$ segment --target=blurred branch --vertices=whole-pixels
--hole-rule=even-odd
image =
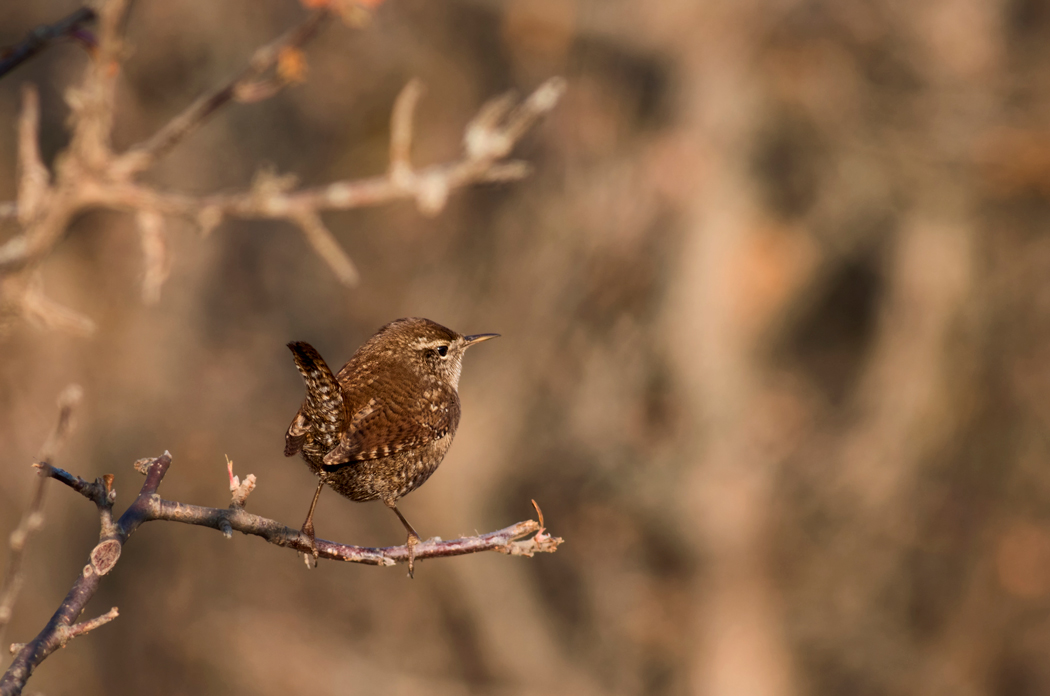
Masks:
[[[96,12],[88,7],[81,7],[66,17],[52,24],[37,26],[22,42],[11,48],[3,51],[3,56],[0,60],[0,78],[42,51],[54,42],[63,38],[74,38],[79,39],[90,45],[92,41],[90,36],[84,33],[83,28],[96,20]]]
[[[248,64],[222,86],[200,97],[181,113],[170,121],[148,140],[131,148],[121,158],[115,166],[125,174],[144,171],[202,124],[223,105],[236,98],[246,101],[257,101],[243,95],[260,92],[257,88],[253,88],[254,81],[276,66],[281,56],[286,55],[288,50],[300,48],[314,36],[329,14],[324,10],[316,10],[306,20],[271,43],[257,49]],[[269,98],[289,81],[278,75],[279,84],[276,90],[266,93]]]
[[[83,394],[78,385],[70,385],[58,396],[59,418],[38,455],[38,482],[30,504],[9,539],[11,551],[5,576],[0,589],[0,645],[11,617],[14,604],[24,581],[22,566],[29,537],[42,526],[44,495],[52,459],[64,443],[73,428],[73,410]]]
[[[355,265],[321,220],[321,212],[378,205],[402,199],[414,200],[421,213],[432,216],[443,210],[450,192],[469,185],[517,180],[529,174],[527,163],[507,159],[516,143],[541,116],[553,109],[565,87],[562,79],[549,80],[517,107],[513,98],[507,95],[486,104],[465,131],[463,156],[456,161],[415,170],[409,160],[415,106],[423,91],[418,81],[411,81],[396,101],[391,122],[390,166],[386,175],[358,180],[345,180],[314,188],[296,190],[294,178],[264,171],[257,175],[248,191],[231,194],[193,196],[160,190],[137,179],[230,100],[253,102],[271,97],[287,85],[301,81],[307,67],[301,50],[332,13],[343,13],[332,4],[315,10],[298,26],[257,50],[245,67],[219,87],[197,99],[148,139],[119,154],[111,149],[115,89],[124,48],[119,29],[128,9],[128,0],[105,0],[98,5],[98,48],[80,86],[67,92],[73,133],[69,148],[55,158],[54,172],[49,172],[39,156],[39,105],[35,89],[25,88],[19,126],[19,177],[17,202],[0,202],[0,219],[15,219],[22,230],[0,246],[0,299],[6,313],[36,320],[44,326],[85,334],[93,331],[93,322],[43,296],[39,283],[32,283],[36,271],[61,241],[70,222],[86,210],[100,208],[134,212],[144,251],[143,299],[155,303],[168,272],[163,216],[177,216],[190,220],[207,234],[228,217],[284,220],[299,228],[316,254],[324,260],[343,284],[352,285],[360,279]]]
[[[91,553],[90,560],[47,625],[31,642],[11,646],[17,655],[0,682],[0,696],[11,696],[20,692],[36,666],[72,638],[117,617],[117,609],[88,622],[74,623],[98,588],[101,577],[111,571],[119,559],[123,546],[142,523],[156,520],[180,522],[218,529],[228,537],[233,530],[260,537],[273,544],[303,552],[311,550],[301,533],[276,521],[245,512],[243,506],[256,481],[252,474],[242,482],[230,472],[231,505],[225,509],[211,508],[163,500],[156,493],[171,464],[171,454],[166,452],[161,457],[136,461],[135,468],[146,475],[146,480],[134,502],[115,523],[107,521],[115,495],[110,474],[91,483],[64,470],[48,466],[47,475],[67,485],[96,504],[103,518],[101,540]],[[415,546],[414,560],[462,555],[486,551],[497,551],[511,555],[531,556],[536,553],[553,553],[563,540],[547,533],[541,522],[528,520],[491,533],[448,541],[430,539]],[[409,561],[408,546],[373,548],[347,545],[316,539],[316,547],[321,558],[374,565],[388,566]]]

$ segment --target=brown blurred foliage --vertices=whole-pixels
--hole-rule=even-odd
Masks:
[[[465,417],[441,471],[403,504],[422,534],[449,538],[527,518],[534,497],[565,544],[557,555],[525,560],[486,555],[423,563],[410,583],[401,570],[325,564],[308,573],[294,555],[252,540],[169,524],[143,527],[91,606],[120,606],[120,617],[47,660],[29,686],[47,693],[253,693],[1042,694],[1050,691],[1050,437],[1050,48],[1050,6],[1043,0],[897,2],[629,0],[387,0],[360,31],[331,26],[305,50],[307,81],[260,105],[232,105],[163,161],[156,181],[187,192],[242,187],[267,163],[309,185],[385,169],[389,106],[411,76],[429,86],[418,115],[417,162],[454,156],[463,125],[486,98],[510,87],[526,92],[554,73],[569,79],[563,103],[518,149],[537,169],[525,182],[458,192],[438,218],[422,218],[410,203],[324,217],[362,271],[358,289],[342,287],[291,228],[275,223],[227,222],[207,238],[172,225],[172,272],[156,307],[140,304],[141,250],[128,216],[85,214],[43,269],[49,294],[96,319],[98,335],[83,340],[18,324],[0,339],[0,531],[13,529],[35,483],[29,464],[54,419],[54,397],[71,380],[85,385],[79,430],[57,463],[84,477],[114,472],[121,506],[139,486],[131,462],[170,449],[175,461],[162,489],[167,498],[223,506],[227,495],[224,454],[260,479],[248,509],[296,525],[314,488],[305,465],[281,457],[282,434],[303,393],[283,343],[307,339],[338,364],[381,324],[398,316],[423,315],[465,332],[500,332],[504,337],[468,357],[461,388]],[[132,8],[115,138],[118,148],[143,138],[303,13],[294,1],[141,1]],[[30,577],[7,635],[14,641],[34,636],[60,600],[96,539],[96,512],[71,492],[54,489],[27,561]],[[55,47],[0,83],[0,120],[14,125],[21,82],[40,86],[45,159],[65,146],[63,91],[80,75],[86,56],[69,45]],[[318,534],[349,543],[396,544],[401,532],[387,510],[324,496],[317,511]],[[53,0],[0,6],[0,45],[72,10],[76,4]],[[0,129],[0,198],[14,198],[14,128]]]

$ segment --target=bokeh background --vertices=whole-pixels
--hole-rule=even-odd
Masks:
[[[419,111],[415,158],[421,164],[455,157],[464,125],[486,98],[564,74],[569,88],[562,102],[516,151],[537,168],[526,182],[457,192],[441,216],[426,219],[409,203],[324,217],[363,272],[359,288],[343,288],[295,230],[277,223],[227,222],[208,237],[171,223],[172,274],[156,307],[140,303],[141,248],[128,216],[101,212],[81,217],[43,270],[48,294],[94,318],[100,330],[89,340],[15,323],[0,339],[0,532],[13,529],[35,483],[29,465],[55,419],[55,396],[71,381],[86,389],[77,432],[56,463],[86,478],[114,472],[121,507],[142,483],[131,462],[170,449],[175,461],[161,489],[166,498],[221,507],[229,503],[224,454],[260,480],[247,509],[298,527],[315,485],[304,464],[282,457],[283,433],[303,394],[285,342],[306,339],[338,366],[380,325],[398,316],[426,316],[461,331],[503,334],[467,356],[461,388],[465,417],[442,469],[401,506],[423,535],[447,538],[496,529],[529,516],[534,497],[565,544],[556,555],[525,559],[489,554],[421,563],[412,582],[403,570],[324,563],[308,572],[296,555],[253,539],[168,523],[142,527],[88,608],[92,616],[119,605],[120,618],[47,659],[30,682],[29,693],[136,694],[227,693],[882,695],[1030,695],[1050,693],[1050,8],[1046,0],[836,1],[828,0],[386,0],[362,30],[331,23],[307,49],[308,81],[263,104],[230,106],[163,161],[152,181],[191,193],[244,188],[262,166],[296,174],[304,185],[384,171],[389,111],[400,88],[415,75],[428,86]],[[115,137],[119,148],[144,138],[305,12],[292,0],[140,0],[132,7]],[[94,507],[56,484],[48,491],[45,526],[28,553],[28,577],[7,640],[31,639],[61,600],[97,538]],[[87,56],[72,44],[56,46],[0,83],[0,198],[15,197],[15,121],[22,82],[42,90],[44,154],[50,161],[66,144],[64,91],[79,78]],[[399,522],[379,504],[355,505],[328,491],[318,505],[318,535],[349,543],[387,546],[404,540]],[[0,45],[76,9],[69,0],[0,4]]]

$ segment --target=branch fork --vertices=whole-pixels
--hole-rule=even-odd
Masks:
[[[0,313],[31,319],[44,326],[87,336],[95,330],[93,321],[45,297],[36,271],[61,241],[70,222],[86,209],[103,208],[133,212],[143,252],[142,300],[156,304],[170,271],[165,217],[185,218],[207,235],[227,217],[284,220],[299,229],[312,249],[344,285],[353,286],[361,279],[356,266],[322,221],[322,212],[386,204],[398,200],[411,199],[423,215],[434,216],[443,210],[452,191],[475,184],[508,182],[526,177],[530,170],[526,162],[506,159],[526,132],[555,105],[566,87],[560,77],[547,81],[520,104],[509,94],[486,103],[465,130],[463,155],[457,161],[415,169],[410,160],[415,110],[424,89],[418,80],[409,81],[396,100],[391,114],[390,163],[385,175],[365,179],[337,181],[317,188],[297,189],[295,179],[263,170],[246,192],[197,196],[161,190],[138,179],[229,101],[260,101],[303,79],[307,69],[302,47],[313,38],[332,14],[344,14],[344,3],[322,3],[299,25],[255,51],[247,65],[220,86],[198,98],[151,137],[119,154],[111,149],[116,83],[125,49],[119,30],[129,6],[128,0],[106,0],[98,4],[98,45],[81,85],[66,93],[73,114],[71,145],[57,158],[53,174],[44,164],[39,153],[39,101],[35,88],[25,87],[19,125],[17,202],[0,203],[0,218],[15,218],[22,231],[0,246]]]
[[[19,693],[37,665],[71,639],[113,620],[118,614],[117,607],[92,620],[76,623],[86,604],[98,588],[101,578],[110,572],[119,560],[124,544],[143,522],[172,521],[214,528],[229,538],[234,530],[261,537],[270,543],[302,552],[310,551],[298,530],[247,512],[243,506],[256,484],[256,477],[250,474],[242,480],[233,474],[233,463],[227,458],[231,503],[227,509],[212,508],[165,500],[156,493],[173,460],[169,452],[159,457],[135,461],[134,468],[147,476],[137,497],[115,523],[110,517],[115,496],[112,475],[108,474],[90,482],[49,464],[38,465],[42,473],[65,484],[95,504],[100,512],[102,530],[99,542],[90,553],[90,560],[45,628],[29,643],[12,645],[11,650],[16,656],[7,672],[0,680],[0,696]],[[447,541],[435,538],[416,544],[413,554],[415,560],[461,555],[491,550],[514,556],[529,556],[556,551],[562,540],[547,533],[543,524],[543,515],[536,505],[539,521],[527,520],[487,534]],[[316,539],[315,544],[319,558],[382,566],[390,566],[410,561],[408,546],[369,548]]]

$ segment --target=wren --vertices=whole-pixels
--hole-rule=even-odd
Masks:
[[[398,500],[424,483],[432,475],[446,455],[457,429],[461,411],[458,388],[464,352],[471,346],[498,336],[494,333],[463,336],[426,318],[404,318],[388,323],[363,344],[335,376],[317,351],[307,342],[288,343],[306,386],[306,398],[286,432],[285,457],[300,453],[319,480],[302,532],[312,553],[303,557],[309,567],[316,563],[317,553],[312,519],[321,490],[326,485],[354,502],[380,500],[396,514],[408,533],[409,577],[414,573],[414,548],[421,538],[395,505]]]

